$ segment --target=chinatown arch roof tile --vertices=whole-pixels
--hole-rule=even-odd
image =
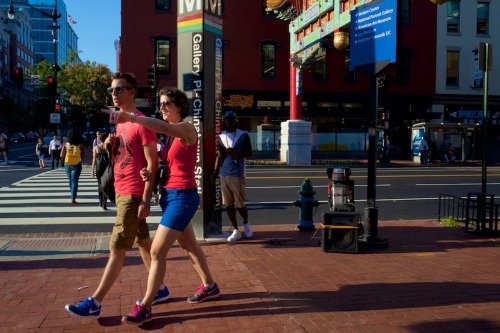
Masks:
[[[303,0],[265,0],[266,6],[269,10],[274,10],[279,11],[288,9],[291,5],[299,14],[302,12],[303,6]]]
[[[277,18],[285,20],[292,20],[296,18],[301,13],[302,5],[302,0],[265,0],[266,8],[267,11],[273,11],[276,13],[278,13]]]

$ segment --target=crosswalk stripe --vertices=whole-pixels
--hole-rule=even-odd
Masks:
[[[77,200],[78,204],[70,204],[70,192],[68,180],[64,170],[51,170],[22,180],[8,187],[0,188],[0,226],[40,225],[47,224],[57,225],[74,224],[86,224],[90,225],[101,224],[113,225],[116,218],[116,207],[114,203],[107,202],[107,211],[102,210],[99,206],[97,181],[87,169],[83,171],[79,181]],[[160,206],[152,205],[148,223],[157,223],[162,215]]]
[[[52,184],[45,186],[40,185],[36,186],[33,184],[21,184],[16,187],[16,189],[8,188],[0,188],[0,192],[28,192],[26,193],[33,192],[46,192],[50,193],[55,189],[62,191],[67,190],[69,196],[69,184]],[[79,184],[78,189],[78,197],[81,191],[93,191],[96,196],[97,194],[97,183],[93,186],[82,186],[82,184]]]

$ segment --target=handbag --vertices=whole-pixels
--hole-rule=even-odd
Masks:
[[[164,187],[167,182],[170,175],[170,171],[166,165],[160,165],[157,174],[156,184],[160,189]],[[164,140],[165,149],[166,151],[166,155],[168,155],[169,150],[171,147],[175,138],[176,137],[170,136],[166,136]]]
[[[113,163],[109,163],[108,165],[99,179],[100,181],[100,189],[109,200],[114,203],[115,201],[114,175],[114,170]]]

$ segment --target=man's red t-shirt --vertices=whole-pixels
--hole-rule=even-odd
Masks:
[[[135,123],[128,122],[116,125],[116,137],[119,142],[115,160],[114,168],[115,188],[116,194],[142,197],[144,190],[145,184],[140,175],[140,170],[147,166],[147,162],[144,153],[143,147],[149,143],[157,141],[155,132]],[[140,111],[136,110],[136,116],[144,116]]]

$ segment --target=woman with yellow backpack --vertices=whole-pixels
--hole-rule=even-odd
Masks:
[[[68,131],[68,142],[62,147],[61,154],[61,159],[64,159],[64,165],[69,182],[71,201],[72,204],[77,204],[76,200],[78,188],[78,183],[82,169],[82,161],[85,157],[86,153],[86,147],[85,149],[83,138],[80,132],[72,130]]]

